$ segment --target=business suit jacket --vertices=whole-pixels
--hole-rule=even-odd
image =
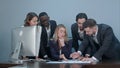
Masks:
[[[47,56],[50,57],[49,48],[48,46],[47,48],[48,40],[47,32],[45,28],[45,27],[41,25],[42,27],[41,41],[40,44],[39,56],[40,58],[44,58],[45,55],[49,55]],[[50,25],[50,29],[51,33],[50,34],[50,38],[52,38],[57,25],[56,22],[57,21],[51,20],[49,21]]]
[[[90,55],[93,56],[99,60],[116,60],[120,59],[120,43],[116,37],[115,36],[111,27],[105,24],[98,24],[98,30],[97,39],[99,43],[100,44],[96,44],[91,36],[88,36],[86,35],[85,34],[84,39],[81,45],[85,45],[81,47],[80,50],[82,52],[86,49],[84,48],[90,47],[91,49]]]
[[[58,40],[57,42],[53,40],[50,40],[49,42],[51,55],[52,56],[52,60],[60,60],[59,56],[60,56],[60,51],[58,43]],[[62,53],[61,51],[61,53],[64,54],[67,59],[71,58],[70,57],[71,52],[72,48],[72,46],[70,41],[66,42],[65,41],[65,46],[61,48]]]
[[[78,31],[78,27],[77,23],[73,23],[75,24],[72,24],[71,28],[72,38],[72,42],[73,40],[72,45],[74,47],[75,51],[78,51],[79,47],[78,40],[82,41],[84,39],[80,37]]]

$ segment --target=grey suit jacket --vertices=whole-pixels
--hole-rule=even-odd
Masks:
[[[90,47],[91,48],[90,55],[93,56],[99,60],[116,60],[120,59],[120,42],[119,41],[115,36],[111,27],[105,24],[98,24],[98,30],[97,39],[99,43],[100,44],[96,44],[93,39],[92,37],[85,35],[84,39],[81,45],[83,46],[80,48],[81,53],[82,52],[86,49],[84,48]]]

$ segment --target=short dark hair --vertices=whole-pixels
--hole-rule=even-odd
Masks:
[[[83,28],[92,27],[96,25],[97,24],[95,20],[93,19],[87,19],[83,24]]]
[[[84,13],[78,13],[76,16],[76,20],[77,22],[79,18],[80,19],[85,18],[87,20],[88,19],[86,14]]]
[[[47,16],[49,15],[45,12],[41,12],[39,15],[39,18],[46,15]]]

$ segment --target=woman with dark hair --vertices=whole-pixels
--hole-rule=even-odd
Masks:
[[[65,60],[69,59],[71,53],[72,45],[70,42],[69,40],[68,42],[67,35],[66,27],[64,25],[60,24],[56,27],[56,28],[53,39],[52,38],[49,42],[50,49],[52,60]]]
[[[38,18],[37,14],[33,12],[29,12],[26,16],[24,26],[34,26],[38,24]]]

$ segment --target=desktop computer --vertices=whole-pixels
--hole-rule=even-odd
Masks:
[[[40,40],[41,34],[42,29],[41,26],[28,26],[26,27],[18,27],[13,29],[12,32],[12,43],[11,50],[12,48],[11,58],[14,59],[20,59],[18,57],[20,56],[18,55],[25,56],[38,56],[40,46],[40,42],[41,38]]]

